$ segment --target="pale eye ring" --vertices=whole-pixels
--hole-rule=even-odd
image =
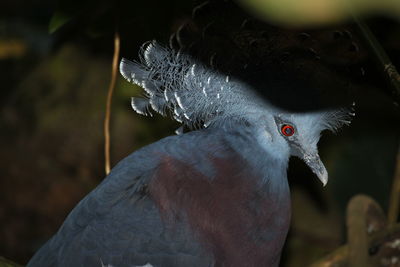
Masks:
[[[292,125],[288,124],[283,124],[281,128],[281,132],[283,135],[288,137],[294,135],[295,131],[294,127]]]

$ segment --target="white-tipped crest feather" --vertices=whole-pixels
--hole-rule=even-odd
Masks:
[[[146,99],[140,100],[136,98],[132,98],[132,108],[141,115],[151,115],[150,108],[165,116],[168,109],[174,119],[190,128],[205,127],[212,125],[217,125],[233,118],[239,121],[246,121],[248,114],[258,114],[273,113],[277,110],[264,99],[258,96],[250,86],[236,79],[205,66],[188,55],[163,47],[152,41],[143,45],[139,56],[141,62],[132,62],[122,58],[120,65],[120,71],[124,78],[131,82],[143,87],[146,93]],[[313,116],[320,121],[318,128],[329,129],[334,131],[344,124],[349,124],[352,113],[345,109],[318,112],[318,116]]]
[[[206,67],[189,56],[161,46],[153,41],[142,46],[140,56],[140,62],[132,62],[125,59],[121,59],[120,70],[124,78],[131,82],[143,87],[149,100],[147,105],[143,102],[135,102],[138,100],[132,100],[132,106],[136,112],[144,115],[150,114],[148,108],[150,107],[157,112],[165,115],[168,108],[177,122],[182,122],[190,128],[211,124],[229,117],[243,116],[247,111],[252,112],[264,110],[264,102],[246,85],[216,71]]]

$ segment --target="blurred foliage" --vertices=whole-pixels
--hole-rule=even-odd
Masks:
[[[71,15],[63,13],[64,12],[56,12],[52,17],[49,24],[49,32],[50,34],[55,32],[56,31],[65,24],[69,21],[71,20]]]
[[[0,267],[18,267],[23,266],[16,263],[2,257],[0,257]]]
[[[24,264],[32,255],[57,229],[75,204],[103,179],[103,141],[102,130],[105,102],[110,75],[114,30],[118,29],[121,36],[121,56],[132,59],[137,58],[137,51],[143,42],[154,39],[166,44],[170,33],[176,31],[190,16],[193,2],[185,0],[163,1],[115,1],[99,0],[65,1],[19,1],[5,1],[0,13],[0,104],[0,162],[1,177],[0,185],[0,255]],[[399,108],[394,104],[376,63],[364,48],[363,74],[348,82],[353,84],[357,115],[350,127],[346,127],[336,135],[324,134],[319,145],[321,156],[330,174],[330,181],[324,189],[301,161],[294,159],[290,162],[289,177],[292,189],[293,215],[292,227],[283,255],[282,266],[291,267],[305,266],[345,243],[344,216],[346,203],[354,194],[363,193],[373,196],[386,209],[393,175],[395,156],[399,142],[400,124]],[[111,153],[112,165],[136,149],[173,133],[178,124],[159,116],[150,118],[137,115],[130,108],[130,96],[140,95],[142,90],[119,77],[114,96],[111,123]],[[369,22],[382,45],[396,65],[400,65],[400,27],[398,22],[382,18],[373,18]],[[299,14],[289,10],[300,28],[306,21]],[[323,30],[322,39],[337,38],[338,32]],[[337,55],[346,54],[352,46],[345,46]],[[313,6],[308,8],[312,14],[322,14]],[[349,38],[349,34],[341,30],[340,39]],[[302,3],[311,1],[290,3],[293,8]],[[287,1],[279,2],[288,5]]]
[[[295,0],[236,0],[241,4],[247,8],[260,18],[280,24],[284,24],[297,27],[310,26],[317,26],[323,24],[337,23],[350,17],[355,14],[362,15],[383,14],[398,19],[400,15],[400,2],[397,0],[339,0],[335,1],[329,0],[305,0],[301,1]]]
[[[15,40],[0,40],[0,59],[14,58],[23,56],[26,52],[27,48],[26,44],[20,40],[19,40],[13,39]]]

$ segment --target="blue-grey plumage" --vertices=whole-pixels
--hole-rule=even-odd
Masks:
[[[149,263],[156,266],[278,266],[281,252],[290,222],[290,195],[286,174],[289,157],[293,155],[303,159],[325,185],[327,181],[327,173],[318,155],[317,146],[321,131],[325,129],[334,129],[346,121],[347,113],[341,110],[295,114],[291,114],[272,106],[265,100],[258,97],[246,84],[207,68],[189,57],[151,42],[145,46],[140,64],[123,59],[120,66],[121,73],[127,80],[144,87],[146,94],[144,99],[133,99],[132,106],[140,114],[148,115],[151,109],[164,115],[169,113],[177,120],[194,131],[165,138],[135,152],[120,162],[103,182],[80,202],[69,215],[59,230],[37,253],[27,266],[140,266]]]
[[[134,153],[119,163],[102,183],[75,207],[58,232],[45,246],[41,248],[27,266],[100,266],[101,262],[115,266],[143,265],[148,262],[155,266],[213,266],[214,259],[202,245],[185,221],[180,219],[170,223],[162,218],[152,195],[146,191],[152,179],[158,179],[153,175],[164,165],[163,160],[170,157],[173,162],[191,166],[203,177],[207,177],[207,182],[212,183],[213,178],[217,177],[218,167],[212,162],[216,159],[233,159],[239,157],[236,168],[250,177],[253,169],[257,168],[258,163],[262,168],[253,176],[262,175],[262,180],[258,181],[259,185],[254,187],[255,192],[268,185],[268,190],[275,193],[265,192],[266,196],[273,196],[282,191],[282,198],[287,199],[289,194],[285,175],[287,162],[272,158],[261,149],[252,138],[239,129],[227,132],[223,130],[205,129],[181,135],[165,138]],[[269,214],[281,212],[282,205],[287,208],[283,221],[287,224],[289,213],[288,199],[268,210]],[[183,180],[188,170],[182,170],[178,164],[174,174],[182,171]],[[284,179],[275,181],[272,176],[278,176]],[[259,159],[249,161],[253,156]],[[219,203],[209,203],[210,207]],[[251,206],[250,198],[246,204]],[[243,169],[238,166],[249,166]],[[239,205],[234,201],[231,205]],[[275,229],[281,229],[278,224]],[[165,177],[169,172],[164,172]],[[228,203],[223,204],[228,208]]]

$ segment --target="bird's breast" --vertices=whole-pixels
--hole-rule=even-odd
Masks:
[[[208,163],[214,170],[214,177],[207,177],[191,165],[168,156],[165,156],[149,186],[150,194],[166,223],[171,223],[184,220],[202,245],[213,254],[217,267],[220,263],[229,266],[274,266],[279,260],[280,253],[288,230],[290,218],[290,200],[288,195],[284,196],[279,192],[272,192],[258,183],[261,179],[245,160],[238,157],[219,158],[211,157],[207,158]]]

